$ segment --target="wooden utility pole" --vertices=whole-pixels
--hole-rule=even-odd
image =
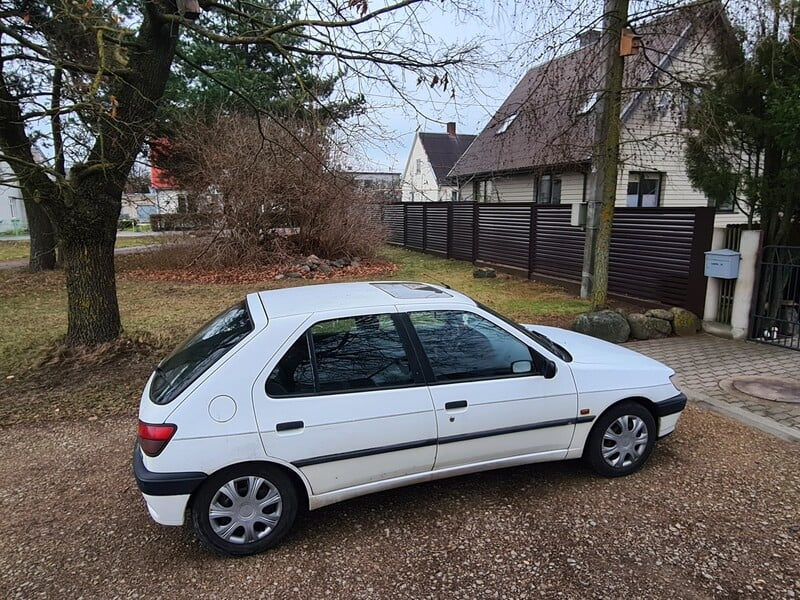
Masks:
[[[620,120],[624,59],[620,50],[620,41],[628,16],[629,0],[606,0],[604,7],[604,30],[600,41],[603,54],[602,66],[603,72],[601,93],[595,106],[596,119],[593,161],[594,188],[587,207],[586,236],[581,292],[582,297],[591,297],[592,311],[605,308],[607,301],[609,253],[618,174],[619,148],[621,124]]]

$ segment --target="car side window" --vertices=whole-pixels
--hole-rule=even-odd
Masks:
[[[345,392],[407,385],[415,383],[408,356],[401,337],[390,314],[361,316],[324,321],[314,325],[296,342],[279,362],[267,380],[267,393],[274,397],[305,394]]]
[[[424,311],[409,313],[409,317],[427,357],[436,382],[448,382],[486,378],[540,374],[535,356],[529,347],[501,328],[477,314],[463,311]]]
[[[269,396],[276,397],[314,393],[315,387],[308,345],[308,338],[305,333],[292,345],[273,370],[267,380],[266,389]]]

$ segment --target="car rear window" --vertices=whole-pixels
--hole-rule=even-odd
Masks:
[[[150,400],[156,404],[163,405],[170,402],[210,367],[252,331],[254,327],[246,303],[242,301],[211,319],[160,363],[156,369],[154,378],[150,388]]]

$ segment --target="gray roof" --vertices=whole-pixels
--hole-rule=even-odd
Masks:
[[[433,168],[437,180],[437,184],[442,185],[447,183],[446,179],[449,172],[457,161],[476,138],[476,135],[468,135],[441,133],[432,133],[420,132],[419,137],[428,158]]]
[[[539,168],[585,164],[591,159],[595,122],[594,111],[590,109],[599,87],[602,59],[602,43],[592,43],[529,70],[468,149],[455,164],[448,176],[453,177],[535,170]],[[642,36],[643,52],[626,59],[624,80],[623,121],[630,115],[662,72],[669,70],[672,58],[685,48],[690,49],[722,31],[729,32],[730,26],[719,2],[702,2],[674,10],[659,18],[633,27],[635,33]]]

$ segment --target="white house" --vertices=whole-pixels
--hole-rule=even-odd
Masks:
[[[16,231],[27,228],[27,215],[25,209],[21,191],[17,185],[15,175],[7,163],[0,161],[0,232],[9,232]]]
[[[534,202],[544,204],[585,203],[593,190],[595,110],[603,55],[598,31],[581,36],[581,48],[530,69],[486,126],[449,172],[450,179],[459,186],[461,199],[483,202]],[[716,226],[747,221],[745,214],[737,212],[730,199],[711,200],[690,185],[685,168],[684,137],[687,132],[687,114],[703,76],[709,72],[716,46],[734,34],[720,3],[706,2],[680,8],[660,17],[633,27],[633,33],[641,37],[639,53],[625,59],[619,174],[616,205],[620,207],[680,207],[717,205]]]
[[[447,179],[447,175],[456,162],[475,139],[476,135],[460,135],[456,133],[456,123],[450,121],[447,125],[447,133],[437,133],[417,132],[401,180],[402,202],[429,202],[458,200],[458,187]]]

